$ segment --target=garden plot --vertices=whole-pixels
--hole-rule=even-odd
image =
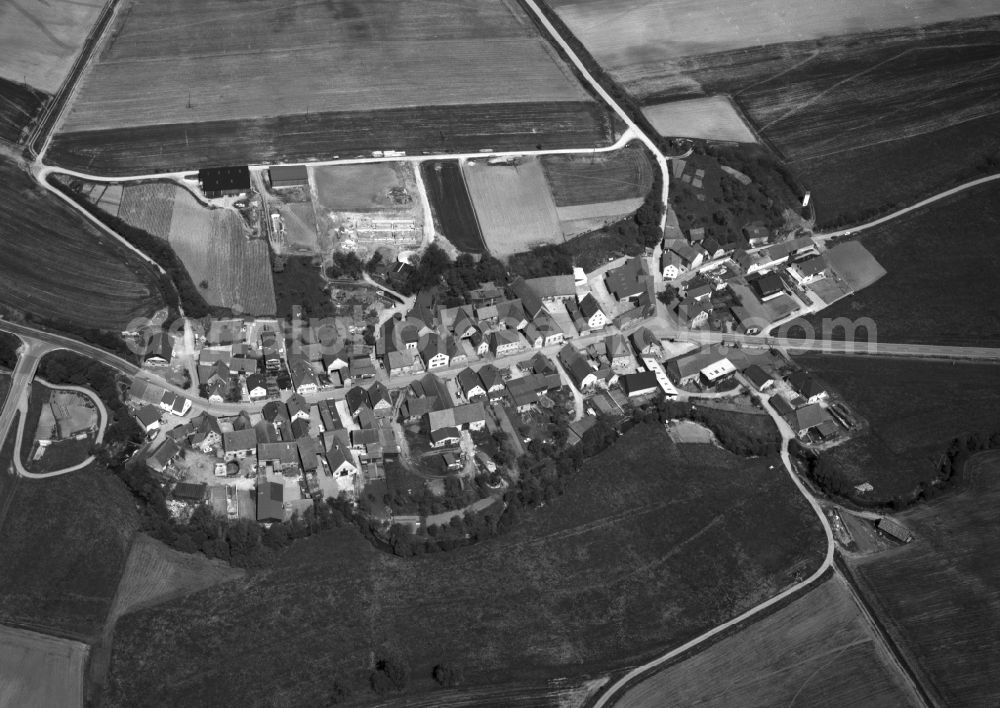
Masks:
[[[540,163],[532,158],[515,164],[489,164],[485,161],[469,161],[463,165],[464,176],[487,248],[497,258],[528,250],[537,245],[562,242],[563,238],[558,214]]]

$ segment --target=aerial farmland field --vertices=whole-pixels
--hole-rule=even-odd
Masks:
[[[27,85],[19,83],[0,77],[0,139],[13,143],[18,143],[23,136],[23,131],[39,113],[49,99],[49,95]]]
[[[971,456],[964,472],[966,488],[900,514],[898,520],[915,535],[914,542],[874,555],[848,561],[864,595],[919,674],[923,683],[940,705],[987,706],[1000,703],[1000,690],[994,668],[1000,664],[1000,549],[995,542],[1000,527],[996,510],[1000,498],[1000,453],[994,450]]]
[[[490,164],[485,160],[468,161],[463,164],[463,173],[485,243],[491,254],[499,259],[540,245],[563,242],[562,232],[556,207],[540,163],[537,159],[519,159],[516,164]]]
[[[714,707],[768,708],[772,706],[800,705],[815,708],[837,708],[850,705],[871,708],[897,708],[921,705],[887,657],[841,578],[835,576],[780,610],[701,651],[654,674],[630,688],[613,704],[618,708],[659,708],[667,695],[674,705]]]
[[[106,706],[132,705],[139,696],[158,695],[165,703],[182,704],[187,700],[266,701],[279,694],[296,704],[323,704],[333,674],[358,690],[352,701],[375,701],[367,685],[371,652],[386,641],[398,647],[412,669],[407,696],[435,706],[431,668],[441,662],[464,672],[463,689],[516,679],[525,682],[590,673],[626,666],[678,644],[812,572],[824,557],[823,535],[814,514],[783,471],[768,469],[774,460],[739,458],[711,445],[675,447],[661,426],[639,426],[567,480],[565,493],[535,511],[524,511],[511,533],[475,546],[414,558],[398,558],[375,550],[353,530],[341,529],[293,544],[272,572],[250,575],[238,594],[222,586],[122,617],[117,628]],[[314,649],[309,652],[292,651],[305,641]],[[374,615],[379,622],[356,621]]]
[[[714,96],[674,101],[645,106],[641,111],[657,132],[664,136],[684,137],[748,143],[758,141],[755,136],[729,98],[722,96]]]
[[[83,706],[84,669],[88,651],[87,645],[79,642],[55,637],[15,628],[0,626],[0,702],[5,706],[63,706],[68,708]]]
[[[457,161],[421,162],[422,177],[436,222],[445,238],[460,251],[471,253],[484,253],[486,248],[461,167]]]
[[[533,26],[518,4],[504,0],[475,0],[458,4],[421,0],[405,3],[377,0],[359,4],[348,0],[269,7],[234,5],[228,0],[183,0],[166,4],[152,0],[131,0],[97,62],[87,74],[61,130],[68,142],[80,133],[83,148],[101,143],[107,148],[121,140],[121,150],[137,144],[141,149],[153,131],[164,142],[195,139],[191,149],[173,160],[187,168],[201,151],[198,138],[215,125],[245,146],[261,145],[241,159],[257,163],[294,150],[332,157],[330,150],[414,149],[420,143],[426,150],[450,140],[462,141],[462,113],[489,106],[493,127],[479,137],[479,147],[489,147],[511,133],[521,142],[529,135],[533,110],[540,106],[572,106],[600,139],[608,139],[608,119],[585,90]],[[447,120],[433,120],[433,135],[415,136],[401,145],[395,141],[441,107],[455,108],[457,129]],[[370,121],[371,117],[385,111],[400,111],[411,118],[402,128]],[[318,132],[334,132],[326,141],[310,145],[295,121]],[[338,143],[338,128],[348,139]],[[533,146],[545,133],[527,143]]]
[[[634,95],[645,96],[662,91],[662,80],[673,60],[786,42],[912,26],[994,14],[997,6],[990,0],[962,0],[947,3],[925,0],[903,3],[883,3],[874,5],[866,0],[832,0],[797,6],[792,12],[782,0],[748,3],[740,0],[706,3],[694,0],[548,0],[561,19],[605,69]]]
[[[56,198],[33,183],[27,175],[5,160],[0,160],[0,239],[5,253],[0,260],[0,301],[6,306],[51,321],[67,321],[80,326],[120,331],[132,318],[150,315],[165,304],[159,288],[157,275],[148,264],[101,232]]]

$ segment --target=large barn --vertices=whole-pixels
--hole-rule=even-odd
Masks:
[[[237,196],[248,193],[251,187],[249,166],[230,166],[226,167],[206,168],[199,171],[199,183],[203,192],[207,198],[217,198],[225,196]]]
[[[307,185],[309,181],[307,168],[303,165],[294,165],[290,166],[275,166],[269,168],[269,175],[272,188],[278,188],[293,187],[303,185]]]

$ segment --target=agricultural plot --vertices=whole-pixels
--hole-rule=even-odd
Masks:
[[[6,306],[54,323],[67,322],[86,327],[119,331],[135,317],[148,316],[165,305],[159,288],[157,275],[148,264],[94,227],[55,197],[32,183],[29,177],[6,160],[0,160],[0,242],[4,254],[0,262],[0,301]]]
[[[130,539],[138,524],[134,500],[119,479],[100,467],[92,465],[88,470],[44,480],[21,479],[16,486],[10,509],[0,528],[0,622],[27,627],[86,640],[99,634],[112,603],[128,550]]]
[[[825,461],[844,494],[866,503],[887,503],[897,496],[905,498],[922,483],[928,483],[937,477],[939,461],[954,437],[967,432],[996,429],[996,412],[1000,403],[1000,386],[995,365],[825,355],[803,355],[795,357],[797,362],[815,373],[845,399],[847,404],[871,426],[858,436],[824,453]],[[857,493],[853,486],[868,482],[875,488],[871,492]]]
[[[414,153],[470,152],[485,149],[500,150],[576,148],[611,143],[613,127],[605,109],[592,101],[475,104],[459,106],[427,106],[377,111],[354,111],[200,123],[180,123],[134,128],[57,133],[46,155],[48,161],[70,168],[101,175],[162,172],[241,163],[294,163],[337,156],[368,156],[373,150],[396,149]]]
[[[127,184],[124,188],[118,211],[113,214],[127,223],[146,232],[164,239],[169,239],[175,196],[178,192],[176,185],[165,181],[134,184]]]
[[[567,238],[596,230],[625,218],[642,206],[644,199],[639,198],[608,202],[602,202],[585,205],[565,207],[557,207],[557,214],[563,236]]]
[[[294,703],[321,704],[330,690],[330,676],[356,688],[357,701],[375,700],[367,689],[371,651],[386,642],[397,647],[412,671],[406,698],[433,700],[431,668],[441,662],[464,672],[463,689],[496,684],[516,676],[522,682],[611,670],[685,640],[751,606],[814,569],[823,558],[823,537],[815,516],[783,472],[768,469],[774,460],[738,458],[710,445],[675,447],[661,427],[641,426],[630,431],[618,445],[587,462],[582,471],[567,480],[565,495],[521,516],[512,532],[485,544],[408,560],[377,552],[353,530],[339,530],[294,544],[272,572],[247,577],[244,592],[235,593],[223,586],[124,616],[118,624],[106,698],[109,706],[131,705],[141,696],[157,695],[165,703],[269,701],[279,695]],[[302,644],[305,630],[313,652],[291,651]],[[378,616],[378,623],[355,621],[363,616]]]
[[[103,9],[102,2],[78,2],[74,0],[53,0],[49,2],[19,3],[12,2],[0,4],[0,77],[11,81],[24,83],[48,94],[54,94],[64,81],[85,41],[88,33]]]
[[[44,107],[51,96],[30,86],[0,77],[0,139],[13,143],[18,143],[24,136],[25,129],[29,127]]]
[[[640,144],[631,143],[623,149],[608,153],[598,153],[591,155],[546,155],[539,158],[557,208],[588,205],[596,203],[645,198],[652,186],[655,167],[644,148]]]
[[[681,137],[746,143],[757,142],[755,136],[729,98],[724,96],[707,97],[683,100],[646,106],[642,110],[643,115],[660,135],[670,137]]]
[[[765,708],[780,705],[800,705],[815,708],[838,708],[849,705],[871,708],[896,708],[920,705],[880,646],[842,579],[833,578],[771,615],[708,648],[645,679],[624,693],[613,705],[622,708],[659,708],[667,695],[673,705],[717,707]]]
[[[1000,230],[1000,186],[993,182],[862,233],[861,243],[889,273],[870,287],[809,319],[817,329],[824,318],[871,318],[876,324],[881,341],[962,346],[1000,346],[1000,313],[996,304],[1000,298],[1000,282],[987,275],[1000,269],[1000,257],[996,248],[996,235]]]
[[[550,4],[562,20],[596,60],[633,94],[643,96],[661,92],[664,78],[675,79],[668,73],[672,60],[801,40],[921,25],[995,14],[997,6],[990,0],[965,0],[944,4],[931,0],[917,0],[907,3],[884,3],[874,7],[865,0],[834,0],[830,2],[815,2],[791,12],[782,0],[749,3],[733,0],[710,4],[688,0],[552,0]]]
[[[639,93],[644,101],[655,102],[704,94],[731,94],[760,134],[783,155],[801,183],[812,192],[817,223],[823,227],[863,221],[866,216],[906,204],[977,175],[977,168],[1000,149],[1000,99],[994,89],[1000,79],[1000,18],[992,17],[915,29],[900,29],[711,54],[664,64],[657,82]]]
[[[527,251],[536,246],[562,241],[562,232],[557,211],[540,163],[533,159],[526,159],[515,165],[500,164],[492,165],[485,161],[468,161],[463,166],[463,173],[485,243],[491,254],[500,259],[515,253]]]
[[[993,450],[973,456],[966,467],[967,489],[902,513],[898,518],[915,536],[914,542],[883,553],[848,561],[864,595],[917,671],[922,683],[940,705],[986,706],[1000,703],[1000,689],[994,668],[1000,664],[1000,556],[995,540],[1000,530],[1000,518],[995,511],[1000,500],[1000,454]]]
[[[170,223],[169,242],[209,305],[224,307],[247,314],[274,315],[275,302],[268,243],[263,239],[249,239],[246,225],[239,213],[231,209],[208,209],[198,202],[191,193],[181,187],[174,187],[175,193]]]
[[[87,644],[19,629],[0,626],[0,702],[5,706],[59,706],[70,707],[83,706],[84,669],[88,651]]]
[[[446,161],[442,162],[421,162],[422,179],[426,187],[436,225],[447,240],[460,251],[468,253],[485,253],[486,247],[461,167],[457,161]]]
[[[826,252],[826,257],[831,269],[855,292],[874,284],[888,272],[879,264],[867,249],[858,241],[849,241],[835,246]]]
[[[283,133],[298,133],[281,117],[296,116],[305,124],[344,123],[343,128],[374,143],[369,149],[407,149],[393,142],[396,130],[384,135],[369,119],[360,124],[351,116],[403,109],[410,114],[423,114],[415,106],[443,108],[510,104],[504,114],[513,117],[524,106],[568,103],[597,105],[535,29],[518,4],[501,0],[480,0],[459,5],[423,0],[403,4],[382,0],[359,4],[348,0],[275,7],[234,7],[226,0],[183,0],[167,4],[150,0],[135,0],[128,13],[123,13],[101,58],[88,74],[61,130],[65,133],[129,131],[128,137],[141,143],[143,134],[130,131],[146,127],[184,134],[184,126],[260,120],[252,139],[262,147]],[[482,139],[519,130],[494,114],[494,127]],[[434,133],[448,133],[448,120],[435,123]],[[320,145],[313,146],[313,155],[331,155]],[[288,144],[301,144],[304,136],[297,134]],[[220,76],[238,76],[239,81],[221,81]],[[331,81],[331,67],[336,67],[336,81]]]

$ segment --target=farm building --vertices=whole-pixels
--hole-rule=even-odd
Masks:
[[[307,167],[303,165],[294,165],[292,166],[276,166],[269,168],[269,175],[272,188],[294,187],[309,184]]]
[[[207,198],[216,198],[226,196],[238,196],[249,192],[251,187],[249,167],[245,166],[230,166],[226,167],[207,168],[199,170],[198,176],[200,187]]]
[[[283,503],[283,496],[284,490],[283,485],[277,482],[264,481],[260,479],[257,484],[257,497],[256,501],[258,522],[281,522],[284,516]]]
[[[207,483],[198,483],[178,482],[174,488],[172,494],[173,499],[184,502],[199,504],[207,498]]]
[[[779,296],[784,293],[784,285],[780,277],[777,273],[772,272],[762,276],[753,282],[753,287],[763,303]]]
[[[759,391],[765,391],[773,386],[774,381],[757,363],[747,367],[743,373],[753,386]]]
[[[808,373],[803,371],[796,371],[789,375],[786,380],[792,389],[810,403],[816,403],[828,397],[828,393],[823,385],[814,377]]]
[[[660,389],[656,375],[652,372],[646,371],[633,374],[628,374],[621,377],[620,382],[622,389],[630,398],[650,394]]]
[[[913,538],[912,534],[904,527],[888,517],[882,517],[877,524],[877,528],[890,537],[903,543],[909,543]]]

